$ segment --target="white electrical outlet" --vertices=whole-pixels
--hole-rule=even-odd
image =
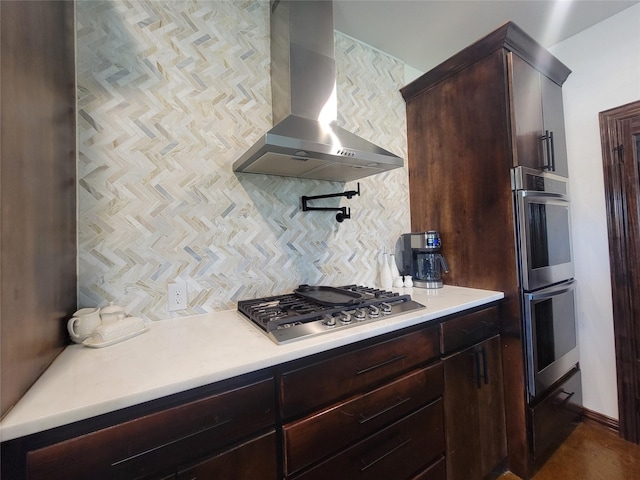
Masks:
[[[168,285],[168,312],[177,311],[186,309],[188,305],[187,292],[187,287],[186,282],[177,282]]]

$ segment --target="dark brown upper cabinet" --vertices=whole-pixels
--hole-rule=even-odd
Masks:
[[[516,165],[552,172],[568,178],[568,170],[562,92],[562,87],[541,73],[520,57],[510,52],[507,57],[511,82],[512,107],[516,146],[514,160]]]

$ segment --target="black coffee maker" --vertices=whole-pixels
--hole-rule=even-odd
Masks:
[[[426,231],[428,232],[412,233],[403,234],[403,269],[405,275],[412,275],[414,286],[424,288],[441,288],[443,285],[441,274],[441,267],[445,274],[449,272],[447,263],[445,257],[440,253],[441,249],[441,239],[438,231]]]

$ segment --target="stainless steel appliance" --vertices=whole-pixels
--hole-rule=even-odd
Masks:
[[[579,361],[579,355],[576,332],[575,300],[574,281],[568,281],[532,292],[524,292],[524,301],[525,349],[527,356],[526,362],[527,370],[527,386],[530,399],[545,391],[575,366]]]
[[[445,257],[440,253],[442,245],[440,234],[436,231],[429,231],[425,232],[403,234],[403,271],[405,275],[412,275],[414,286],[424,288],[441,288],[443,285],[440,268],[447,274],[449,271]]]
[[[332,1],[291,1],[280,0],[271,2],[270,28],[271,36],[271,72],[273,128],[260,137],[254,145],[233,164],[233,171],[345,182],[380,173],[404,166],[404,159],[342,128],[337,125],[336,68],[334,47],[333,6]]]
[[[573,278],[574,274],[572,251],[571,246],[570,207],[567,179],[550,173],[545,173],[518,166],[514,171],[514,186],[516,194],[517,225],[520,260],[522,272],[522,288],[529,291]]]
[[[412,300],[410,295],[401,295],[395,292],[354,285],[337,287],[300,285],[293,293],[248,300],[239,300],[237,309],[277,344],[282,344],[395,316],[403,313],[425,308],[425,306]]]
[[[567,179],[550,173],[537,171],[523,167],[513,169],[513,180],[522,303],[527,392],[529,403],[533,403],[556,382],[577,365],[579,360],[576,324],[574,271],[571,245],[570,204]]]

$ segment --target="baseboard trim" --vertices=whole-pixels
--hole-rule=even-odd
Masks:
[[[613,418],[609,417],[605,415],[583,407],[582,412],[582,416],[583,420],[591,421],[610,429],[619,434],[619,421]]]

